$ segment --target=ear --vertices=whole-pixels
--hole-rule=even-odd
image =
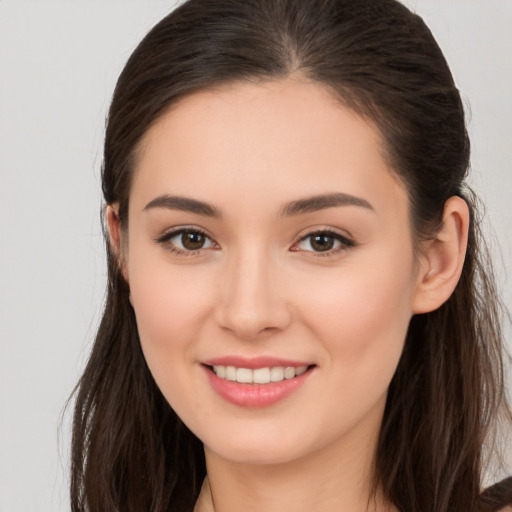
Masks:
[[[463,267],[467,246],[470,214],[467,203],[461,198],[454,196],[447,200],[444,207],[442,227],[433,240],[429,240],[423,243],[420,260],[420,269],[413,302],[413,314],[432,312],[441,306],[452,294],[459,280]]]
[[[124,255],[125,251],[123,244],[122,231],[120,223],[117,205],[107,205],[105,211],[105,216],[108,230],[110,247],[112,253],[116,259],[122,274],[128,284],[128,277],[126,263]]]

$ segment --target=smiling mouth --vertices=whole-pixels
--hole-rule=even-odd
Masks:
[[[306,365],[298,367],[289,366],[285,367],[283,366],[265,367],[254,369],[240,367],[219,365],[210,366],[206,365],[208,369],[221,379],[228,381],[244,384],[266,384],[279,382],[293,379],[303,374],[316,365]]]

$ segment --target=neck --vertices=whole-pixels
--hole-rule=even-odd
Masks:
[[[276,512],[291,510],[295,512],[331,512],[335,510],[342,512],[392,512],[396,509],[386,502],[380,492],[372,493],[370,480],[377,438],[363,429],[352,433],[341,441],[327,445],[314,453],[291,461],[278,464],[246,464],[227,460],[205,447],[205,451],[208,476],[203,487],[195,512]]]

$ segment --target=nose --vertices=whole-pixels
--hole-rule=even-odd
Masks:
[[[217,322],[224,329],[243,339],[258,339],[286,329],[291,322],[292,314],[290,305],[285,298],[279,266],[269,256],[254,250],[233,257],[226,263],[219,291],[219,300],[217,304]]]

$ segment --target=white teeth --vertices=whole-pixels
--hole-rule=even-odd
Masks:
[[[296,368],[295,371],[296,376],[302,375],[302,374],[306,372],[307,368],[307,366],[301,366],[303,367]]]
[[[238,368],[236,371],[236,381],[240,383],[252,383],[253,379],[252,370],[244,368]]]
[[[239,383],[247,383],[266,384],[270,382],[278,382],[287,379],[291,379],[306,372],[308,366],[294,367],[267,367],[255,369],[239,368],[232,366],[215,365],[213,367],[214,373],[219,377],[231,381],[235,381]]]
[[[229,366],[225,367],[225,379],[229,380],[230,381],[236,381],[236,368],[233,366]]]
[[[214,366],[214,371],[217,375],[218,376],[222,378],[226,378],[226,367],[224,366]]]
[[[252,379],[254,383],[263,384],[269,383],[271,379],[270,376],[270,368],[266,367],[268,368],[262,368],[256,369],[252,371]]]
[[[282,367],[274,367],[270,369],[270,379],[272,382],[276,382],[281,381],[284,379],[284,368]]]
[[[286,367],[284,371],[284,378],[286,379],[290,379],[294,377],[295,377],[295,368],[293,367]]]

